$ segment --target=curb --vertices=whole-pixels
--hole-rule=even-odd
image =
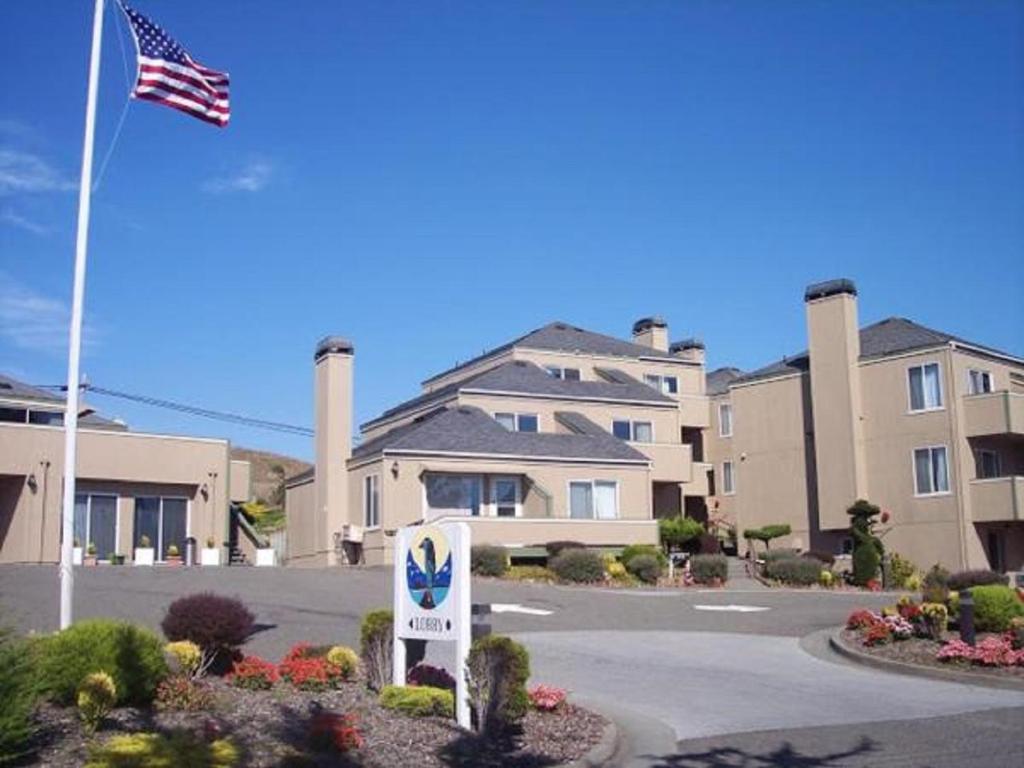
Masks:
[[[997,677],[963,670],[926,667],[926,666],[876,657],[858,650],[843,642],[841,634],[844,629],[840,628],[832,631],[829,637],[829,645],[833,651],[858,664],[889,672],[917,677],[1004,690],[1024,691],[1024,680]]]
[[[618,749],[620,742],[620,732],[615,723],[609,720],[599,741],[589,752],[580,758],[569,763],[563,764],[562,768],[601,768],[611,765],[611,761]]]

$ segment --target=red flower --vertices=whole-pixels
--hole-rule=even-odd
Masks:
[[[866,646],[884,645],[892,641],[892,632],[889,626],[882,622],[871,625],[864,634],[863,643]]]
[[[881,621],[880,617],[876,614],[868,610],[860,609],[852,612],[848,618],[846,625],[848,629],[857,630],[868,628]]]
[[[339,752],[345,752],[362,747],[364,742],[362,735],[358,732],[356,716],[349,714],[343,715],[327,712],[315,716],[310,723],[309,737],[315,748],[323,750],[333,749]]]
[[[242,660],[235,662],[232,671],[226,678],[235,686],[252,689],[269,689],[279,678],[276,667],[271,663],[255,656],[245,656]]]

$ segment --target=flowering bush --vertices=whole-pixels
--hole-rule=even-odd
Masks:
[[[351,714],[342,715],[334,713],[325,712],[317,715],[311,721],[309,731],[309,740],[314,749],[321,751],[328,751],[333,750],[342,753],[359,749],[363,746],[363,738],[358,729],[356,716]]]
[[[974,664],[985,666],[1024,666],[1024,651],[1013,649],[1010,637],[1006,635],[991,635],[978,642],[976,646],[971,646],[959,639],[952,640],[945,644],[935,657],[939,660],[946,662],[958,662]]]
[[[846,625],[847,629],[856,630],[865,629],[880,621],[880,617],[876,614],[866,609],[859,609],[852,612],[848,618]]]
[[[279,675],[275,665],[258,657],[252,656],[247,656],[234,664],[232,671],[226,678],[235,686],[252,690],[269,689],[278,681]]]
[[[911,623],[905,619],[899,616],[888,616],[883,619],[884,625],[889,629],[894,640],[902,640],[909,639],[913,634],[913,627]]]
[[[528,690],[528,695],[531,703],[534,708],[541,711],[554,711],[560,708],[565,701],[566,697],[566,690],[559,688],[542,684]]]
[[[214,702],[214,696],[210,688],[203,684],[187,677],[178,675],[167,678],[161,682],[157,689],[155,701],[155,705],[159,709],[185,711],[192,712],[210,709]]]
[[[893,632],[887,622],[883,621],[879,621],[866,629],[863,636],[863,644],[870,647],[888,644],[893,640]]]
[[[292,647],[278,667],[278,672],[281,678],[285,679],[297,688],[312,691],[319,691],[334,687],[344,679],[342,667],[331,663],[322,651],[304,642]]]
[[[882,588],[881,582],[877,579],[871,579],[866,582],[865,586],[869,591],[874,592],[880,592]]]
[[[419,663],[410,669],[407,675],[407,684],[414,686],[425,686],[454,691],[456,687],[456,680],[445,669],[423,663]]]

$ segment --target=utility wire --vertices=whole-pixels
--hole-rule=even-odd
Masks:
[[[253,418],[233,413],[214,410],[147,396],[123,392],[86,383],[81,386],[83,390],[97,394],[170,410],[191,415],[260,429],[304,436],[314,436],[314,431],[309,428],[296,425]],[[38,385],[42,388],[66,390],[66,385]]]

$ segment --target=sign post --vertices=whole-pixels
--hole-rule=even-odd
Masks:
[[[460,727],[471,728],[466,676],[466,664],[471,642],[470,530],[466,522],[406,527],[398,531],[395,544],[393,684],[400,686],[406,685],[406,640],[455,642],[456,718]]]

